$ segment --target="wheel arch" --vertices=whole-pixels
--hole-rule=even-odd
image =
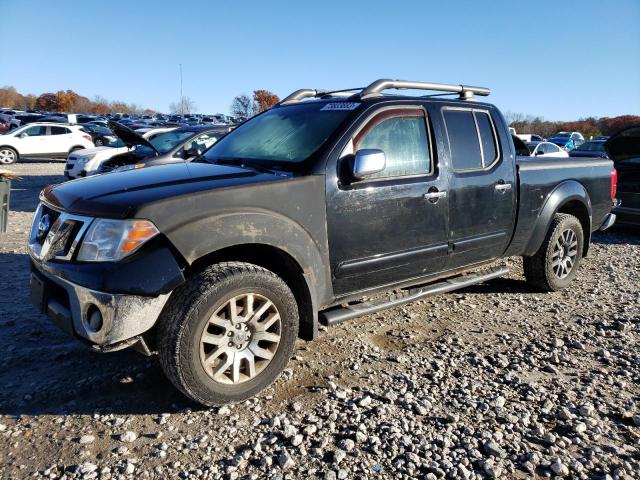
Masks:
[[[569,180],[560,184],[548,194],[544,204],[537,218],[533,232],[525,250],[525,255],[529,256],[534,255],[541,245],[556,213],[563,213],[570,214],[578,218],[582,226],[584,238],[583,252],[583,256],[587,255],[589,248],[591,236],[592,214],[591,201],[588,193],[584,186],[575,180]]]
[[[295,260],[291,254],[276,246],[263,243],[245,243],[225,247],[207,254],[197,259],[186,268],[184,273],[186,279],[208,266],[222,262],[235,261],[249,263],[260,266],[271,271],[280,277],[290,288],[297,302],[300,322],[299,327],[299,336],[306,340],[312,340],[317,336],[318,326],[317,303],[315,299],[315,288],[308,275],[306,275],[301,265]]]
[[[16,152],[17,156],[20,157],[20,153],[18,149],[16,146],[7,144],[0,144],[0,149],[5,148],[7,148],[11,149]]]

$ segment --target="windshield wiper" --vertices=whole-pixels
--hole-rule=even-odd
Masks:
[[[266,166],[260,162],[239,158],[220,158],[213,161],[214,164],[230,165],[253,168],[255,170],[268,173],[281,173]]]

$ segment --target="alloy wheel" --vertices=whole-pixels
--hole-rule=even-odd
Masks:
[[[563,279],[567,277],[573,269],[577,255],[577,250],[578,242],[577,237],[574,231],[569,229],[563,231],[555,242],[552,257],[552,268],[554,273],[558,278]]]
[[[0,164],[9,164],[14,163],[16,158],[15,153],[11,150],[7,149],[3,149],[1,150],[0,151]]]
[[[207,375],[217,382],[225,384],[239,384],[254,378],[269,365],[275,354],[281,339],[281,321],[280,314],[273,302],[264,296],[253,292],[232,297],[214,312],[207,322],[200,339],[200,361]]]

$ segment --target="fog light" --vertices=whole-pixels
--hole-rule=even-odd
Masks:
[[[87,311],[87,325],[95,332],[99,332],[103,325],[103,320],[102,315],[99,309],[95,306],[91,305]]]

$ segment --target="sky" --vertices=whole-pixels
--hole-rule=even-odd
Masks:
[[[3,45],[0,49],[0,86],[11,85],[24,94],[71,89],[92,99],[96,94],[111,100],[120,100],[165,112],[180,96],[179,64],[183,69],[183,90],[201,113],[228,113],[233,96],[267,88],[282,97],[301,87],[332,89],[362,87],[379,78],[389,78],[486,86],[493,90],[489,100],[505,111],[541,116],[549,120],[570,120],[590,116],[598,117],[640,113],[640,0],[522,1],[354,1],[213,1],[111,0],[107,2],[58,0],[0,0]]]

